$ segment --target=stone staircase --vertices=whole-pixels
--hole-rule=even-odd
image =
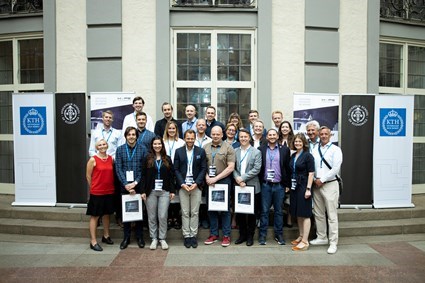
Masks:
[[[14,196],[8,195],[0,195],[0,233],[7,234],[11,236],[19,234],[24,235],[68,237],[78,237],[89,238],[88,223],[89,217],[85,215],[85,208],[49,207],[12,207],[11,204],[14,200]],[[396,235],[425,233],[425,195],[413,195],[413,202],[416,208],[390,209],[339,209],[339,228],[340,238],[362,236]],[[115,220],[111,219],[111,236],[117,242],[121,239],[123,234],[121,228],[115,224]],[[289,240],[295,238],[298,234],[296,227],[284,229],[284,239]],[[170,229],[168,232],[168,240],[178,240],[182,239],[181,230]],[[209,234],[209,230],[200,228],[199,233],[199,239],[207,238]],[[268,234],[269,241],[272,241],[273,235],[272,227],[270,227]],[[238,238],[238,230],[232,230],[232,239]],[[144,234],[145,239],[149,238],[146,230]],[[101,235],[101,231],[97,234]]]

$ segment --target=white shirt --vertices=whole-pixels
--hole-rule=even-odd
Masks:
[[[123,119],[122,133],[122,137],[127,127],[132,126],[136,128],[137,130],[136,113],[134,112],[125,116],[124,121]],[[154,125],[152,117],[150,115],[146,114],[147,119],[145,128],[152,132],[154,132]]]
[[[314,158],[315,164],[315,178],[320,179],[322,183],[332,181],[336,179],[336,175],[339,173],[343,159],[342,150],[338,147],[330,142],[323,146],[320,144],[316,146],[312,153]],[[333,169],[329,169],[327,165],[323,162],[318,149],[320,145],[321,152],[324,158]]]
[[[250,149],[251,147],[249,146],[248,148],[244,150],[245,149],[240,148],[241,150],[240,154],[242,162],[241,161],[241,165],[240,174],[242,175],[246,173],[246,170],[248,158],[247,153]],[[242,159],[243,157],[243,161]]]
[[[194,161],[193,158],[194,160],[193,152],[194,154],[194,147],[192,147],[192,150],[188,150],[188,149],[186,146],[187,162],[188,162],[186,176],[193,176],[192,167],[193,167],[192,165]]]
[[[121,131],[118,130],[111,127],[109,130],[105,130],[102,126],[102,128],[98,128],[94,130],[92,130],[90,143],[89,150],[89,156],[91,157],[95,155],[97,151],[96,152],[95,143],[101,139],[105,139],[108,144],[107,154],[113,156],[111,157],[115,158],[115,153],[117,148],[120,144],[121,136]]]
[[[174,163],[174,158],[176,150],[177,149],[183,146],[185,146],[185,141],[179,138],[176,142],[176,140],[164,140],[164,142],[166,153],[169,156]]]
[[[201,148],[212,141],[213,140],[209,137],[205,135],[204,136],[203,138],[198,138],[197,134],[196,137],[196,145]]]

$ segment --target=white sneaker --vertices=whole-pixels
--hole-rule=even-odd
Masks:
[[[312,245],[326,245],[328,244],[328,240],[326,239],[321,239],[317,238],[310,241],[311,246]]]
[[[335,244],[330,244],[330,245],[327,251],[328,254],[335,254],[337,251],[337,245]]]
[[[153,239],[150,246],[150,249],[153,250],[157,249],[158,241],[157,239]]]
[[[163,250],[167,250],[169,248],[167,242],[165,240],[161,240],[159,241],[161,245],[161,247]]]

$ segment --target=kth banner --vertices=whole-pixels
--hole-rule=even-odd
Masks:
[[[57,191],[57,203],[86,203],[88,195],[87,191],[86,172],[87,155],[86,134],[86,98],[85,93],[55,93],[56,117],[56,161]]]

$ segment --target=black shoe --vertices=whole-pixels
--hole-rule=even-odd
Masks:
[[[293,226],[292,224],[286,224],[283,226],[290,228],[294,227]]]
[[[259,239],[259,245],[266,245],[266,241],[265,237],[260,236]]]
[[[192,237],[191,240],[191,244],[192,248],[197,248],[198,246],[198,242],[196,238],[197,237]]]
[[[144,248],[145,246],[145,240],[144,242],[143,238],[139,238],[138,240],[137,238],[137,244],[139,248]]]
[[[120,249],[126,249],[128,246],[130,242],[130,238],[124,238],[124,240],[122,241],[120,245]]]
[[[252,246],[254,242],[253,239],[254,238],[248,238],[246,242],[246,246]]]
[[[90,242],[90,248],[95,251],[103,251],[103,248],[97,243],[94,245],[93,246]]]
[[[171,230],[169,229],[174,228],[175,223],[174,222],[172,219],[169,219],[167,223],[167,230]]]
[[[243,243],[247,240],[244,238],[238,238],[235,242],[236,245],[238,245]]]
[[[191,246],[192,238],[190,237],[186,237],[188,238],[184,238],[184,245],[186,248],[190,248]]]
[[[275,239],[279,245],[284,245],[286,244],[281,235],[275,235]]]
[[[174,229],[180,230],[182,226],[178,221],[175,221],[174,224]]]
[[[114,243],[109,236],[106,238],[103,236],[102,238],[102,242],[107,244],[109,245],[113,245]]]

